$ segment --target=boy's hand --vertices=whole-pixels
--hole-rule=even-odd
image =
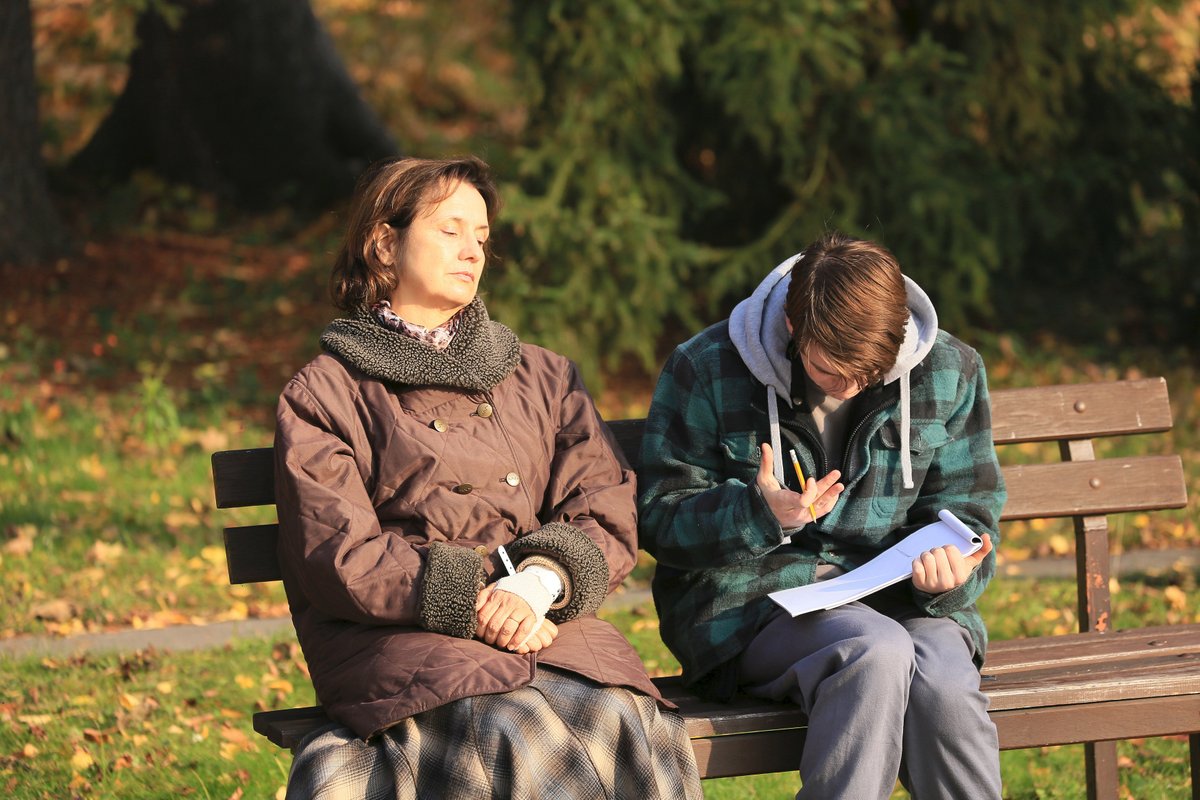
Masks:
[[[970,556],[963,557],[955,545],[935,548],[924,553],[913,561],[912,582],[918,590],[931,594],[943,593],[963,584],[974,570],[993,549],[990,533],[982,535],[983,545],[978,551]]]
[[[774,516],[783,529],[800,527],[828,513],[833,507],[844,488],[843,484],[837,482],[841,473],[835,469],[819,480],[809,479],[803,492],[797,493],[779,484],[773,473],[773,454],[769,444],[763,443],[761,447],[761,460],[756,483]],[[810,505],[816,513],[815,518],[810,512]]]

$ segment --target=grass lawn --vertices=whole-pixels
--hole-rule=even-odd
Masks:
[[[0,662],[5,679],[0,690],[0,785],[12,799],[79,797],[150,798],[173,796],[213,798],[274,797],[285,783],[290,759],[252,731],[250,716],[254,710],[312,704],[314,700],[305,665],[292,635],[238,641],[230,646],[194,652],[147,652],[57,659],[32,658]],[[1002,753],[1002,766],[1007,798],[1078,798],[1084,796],[1082,747],[1062,747]],[[1126,741],[1120,745],[1121,776],[1127,798],[1190,797],[1185,738]],[[1027,618],[1042,632],[1049,632],[1061,619],[1044,611],[1068,603],[1074,589],[1068,582],[1002,578],[993,588],[986,611],[996,632],[1021,632]],[[652,607],[636,606],[604,614],[634,642],[651,673],[671,673],[678,665],[661,644]],[[791,798],[799,784],[796,773],[706,781],[706,798]],[[1117,605],[1117,620],[1146,619],[1163,622],[1174,612],[1160,593],[1123,590]]]

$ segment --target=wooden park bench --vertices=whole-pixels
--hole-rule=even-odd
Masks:
[[[1085,743],[1089,797],[1116,798],[1118,790],[1116,740],[1189,734],[1193,798],[1200,798],[1195,776],[1200,769],[1200,623],[1113,630],[1110,609],[1110,549],[1108,515],[1185,507],[1187,498],[1181,459],[1176,455],[1097,458],[1093,438],[1167,432],[1173,423],[1164,379],[1139,380],[997,390],[992,394],[994,438],[997,447],[1034,442],[1057,442],[1061,461],[1004,466],[1009,495],[1002,521],[1071,517],[1075,534],[1080,633],[992,642],[982,678],[1003,750]],[[654,681],[682,709],[703,778],[796,770],[805,734],[805,719],[793,706],[743,698],[727,704],[702,701],[685,690],[676,676]],[[265,448],[215,453],[212,460],[218,508],[273,505],[274,501],[272,450]],[[225,528],[224,534],[230,582],[237,584],[281,579],[276,557],[276,524]],[[253,728],[278,746],[294,749],[307,732],[328,721],[319,706],[255,713]],[[643,420],[610,422],[610,427],[633,466],[638,467]]]

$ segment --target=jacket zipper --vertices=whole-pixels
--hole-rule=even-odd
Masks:
[[[855,441],[869,420],[877,414],[887,408],[893,401],[889,398],[862,416],[855,426],[847,440],[843,462],[843,484],[853,473],[853,466],[852,459]]]

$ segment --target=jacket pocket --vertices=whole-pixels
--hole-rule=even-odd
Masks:
[[[922,421],[914,423],[910,436],[909,451],[915,489],[905,489],[903,485],[899,427],[895,421],[889,420],[883,427],[874,441],[870,470],[873,474],[867,485],[872,487],[871,505],[873,513],[888,519],[901,518],[905,509],[922,485],[931,465],[937,456],[938,450],[952,439],[941,422]]]
[[[914,454],[921,454],[930,453],[948,442],[950,438],[944,424],[939,421],[914,423],[910,432],[909,451]],[[901,440],[898,420],[889,420],[880,430],[879,438],[884,448],[888,450],[899,450]]]
[[[721,453],[725,461],[731,465],[737,465],[750,468],[757,471],[761,456],[756,433],[751,432],[729,434],[722,437],[719,444]]]

